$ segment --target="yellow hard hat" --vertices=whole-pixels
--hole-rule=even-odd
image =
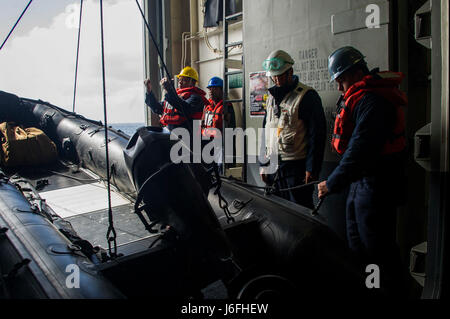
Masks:
[[[193,68],[189,66],[187,66],[179,73],[181,74],[176,75],[178,79],[181,76],[188,77],[193,79],[198,82],[199,79],[197,71]]]

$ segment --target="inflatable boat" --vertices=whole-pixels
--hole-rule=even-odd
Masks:
[[[90,120],[43,101],[20,98],[10,93],[0,92],[0,121],[42,130],[54,143],[58,152],[58,161],[44,165],[17,167],[2,167],[0,178],[0,297],[5,298],[109,298],[172,297],[205,299],[228,298],[257,299],[299,296],[314,298],[353,296],[360,297],[371,293],[365,286],[365,274],[348,251],[343,241],[318,216],[311,215],[311,210],[272,195],[268,195],[242,182],[222,177],[198,164],[171,163],[169,155],[173,143],[169,132],[157,127],[141,127],[132,137],[107,127],[109,158],[105,156],[105,128],[102,123]]]

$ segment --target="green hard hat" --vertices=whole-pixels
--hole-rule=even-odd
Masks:
[[[282,50],[276,50],[271,53],[263,63],[263,67],[266,72],[266,76],[277,76],[282,74],[292,67],[295,62],[288,53]]]

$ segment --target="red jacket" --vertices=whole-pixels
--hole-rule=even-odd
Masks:
[[[407,99],[406,94],[398,89],[398,87],[404,77],[403,73],[397,73],[386,71],[375,74],[377,75],[367,75],[360,81],[351,86],[347,91],[343,97],[343,103],[337,113],[332,139],[332,146],[341,156],[345,151],[354,129],[353,116],[353,111],[355,107],[367,92],[372,92],[381,96],[388,101],[395,107],[397,116],[394,128],[392,134],[392,138],[385,143],[382,154],[390,154],[402,151],[406,146],[404,113],[402,107],[407,105]]]
[[[203,112],[202,121],[202,135],[208,137],[215,137],[216,131],[209,128],[214,128],[222,131],[223,125],[223,100],[219,101],[216,105],[212,99],[210,99]]]
[[[164,101],[164,105],[163,114],[160,119],[160,123],[164,126],[171,125],[180,125],[188,119],[184,115],[166,101]],[[206,93],[198,87],[188,87],[190,88],[177,89],[177,94],[181,99],[186,100],[194,94],[199,95],[202,99],[205,106],[210,102],[205,98]],[[191,120],[200,120],[202,117],[202,112],[195,112],[188,115]]]

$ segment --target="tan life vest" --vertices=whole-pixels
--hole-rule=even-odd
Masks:
[[[56,145],[45,134],[42,130],[33,127],[25,128],[18,126],[11,122],[4,122],[0,124],[1,148],[1,164],[7,167],[9,167],[43,165],[51,163],[57,160],[58,155]]]
[[[288,93],[280,103],[280,116],[276,117],[274,113],[275,100],[272,95],[269,95],[267,102],[266,132],[265,136],[266,156],[269,157],[273,151],[277,149],[281,160],[297,160],[306,158],[307,153],[306,128],[304,122],[298,118],[299,106],[304,96],[311,88],[299,83],[295,89]]]

